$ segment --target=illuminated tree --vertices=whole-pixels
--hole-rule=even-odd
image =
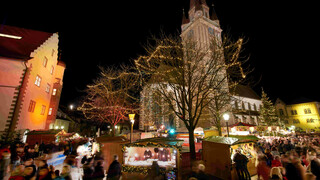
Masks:
[[[118,70],[111,68],[100,68],[101,72],[99,76],[92,85],[88,85],[86,91],[87,95],[81,107],[77,110],[81,110],[86,118],[94,121],[98,121],[112,124],[112,133],[114,136],[115,129],[115,125],[128,119],[128,114],[134,112],[135,103],[137,99],[134,95],[136,87],[139,83],[138,82],[138,77],[133,73],[131,73],[129,67],[123,67]]]
[[[204,112],[208,110],[209,105],[215,101],[214,94],[215,91],[224,91],[228,92],[228,77],[234,72],[240,72],[241,78],[245,77],[241,64],[238,60],[242,45],[242,38],[235,42],[229,41],[221,41],[220,37],[212,36],[209,44],[205,45],[196,41],[191,38],[181,40],[179,37],[168,37],[164,36],[159,39],[155,39],[154,44],[150,44],[146,46],[147,55],[139,57],[135,62],[137,68],[143,78],[143,85],[152,88],[153,93],[157,94],[165,103],[170,110],[183,122],[189,133],[189,139],[191,156],[191,160],[195,160],[194,129],[197,127],[199,120],[203,118]],[[233,87],[236,83],[230,80],[229,82]]]
[[[259,117],[262,122],[261,124],[264,124],[269,126],[274,125],[274,126],[279,125],[279,119],[276,113],[276,109],[273,104],[272,102],[264,91],[265,90],[262,90],[261,101],[262,101],[262,105],[260,109],[260,117]]]

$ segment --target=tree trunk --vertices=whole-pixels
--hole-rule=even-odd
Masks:
[[[195,160],[196,162],[196,154],[195,147],[194,134],[194,130],[195,129],[191,128],[189,130],[189,145],[190,153],[190,157],[191,167],[193,163]]]
[[[112,137],[116,136],[115,135],[115,126],[116,125],[112,124]]]
[[[222,137],[222,133],[221,126],[217,126],[218,132],[220,137],[221,135]]]

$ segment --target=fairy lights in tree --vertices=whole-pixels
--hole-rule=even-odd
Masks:
[[[112,124],[112,129],[113,136],[115,131],[114,128],[118,123],[123,121],[128,120],[128,114],[136,111],[136,104],[138,99],[135,95],[135,91],[139,82],[139,77],[137,73],[131,72],[131,68],[122,66],[121,69],[108,68],[104,68],[100,67],[101,72],[98,78],[95,80],[93,84],[87,86],[86,93],[87,91],[87,95],[81,106],[78,110],[82,111],[85,117],[90,120],[103,122]]]
[[[228,39],[221,41],[217,36],[212,36],[209,45],[195,41],[193,38],[184,38],[182,42],[179,37],[163,37],[159,39],[155,39],[155,45],[150,44],[146,48],[148,55],[140,57],[134,62],[142,78],[142,85],[146,88],[151,89],[146,93],[142,94],[142,99],[146,101],[151,100],[150,95],[156,94],[160,98],[162,106],[168,107],[170,112],[174,113],[176,118],[181,120],[189,132],[190,152],[194,151],[193,131],[197,126],[199,121],[206,113],[210,114],[209,105],[217,101],[217,94],[224,94],[229,97],[229,88],[235,87],[240,81],[246,77],[247,71],[242,67],[242,63],[239,59],[243,43],[243,39],[239,39],[235,42]],[[218,111],[226,110],[228,104],[230,104],[230,99],[227,98],[222,101],[228,102]]]

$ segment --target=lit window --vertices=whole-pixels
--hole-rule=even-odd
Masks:
[[[30,101],[28,111],[30,112],[34,112],[35,107],[36,103],[35,101],[31,100]]]
[[[308,109],[304,109],[304,113],[307,114],[311,114],[311,112],[310,108],[306,108]]]
[[[49,108],[48,116],[49,115],[53,114],[52,113],[52,108]]]
[[[54,66],[51,66],[50,74],[53,74],[54,70]]]
[[[310,118],[312,119],[307,119],[307,123],[314,123],[314,119]]]
[[[43,105],[42,104],[41,115],[44,115],[45,113],[46,107],[47,106]]]
[[[47,84],[46,88],[46,92],[49,93],[50,91],[50,86],[51,88],[50,84]]]
[[[56,93],[57,89],[53,89],[52,95],[56,95]]]
[[[41,78],[38,74],[36,77],[35,84],[36,85],[40,87],[41,82]]]
[[[46,67],[47,65],[48,59],[45,57],[44,56],[43,62],[43,66]]]

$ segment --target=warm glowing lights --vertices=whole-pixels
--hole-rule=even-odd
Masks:
[[[20,39],[23,37],[19,36],[12,35],[0,33],[0,37],[3,37],[15,39]]]
[[[135,119],[134,121],[135,114],[129,114],[129,118],[132,124],[134,124],[134,123]]]
[[[223,115],[224,120],[228,121],[230,117],[230,115],[226,113]]]

